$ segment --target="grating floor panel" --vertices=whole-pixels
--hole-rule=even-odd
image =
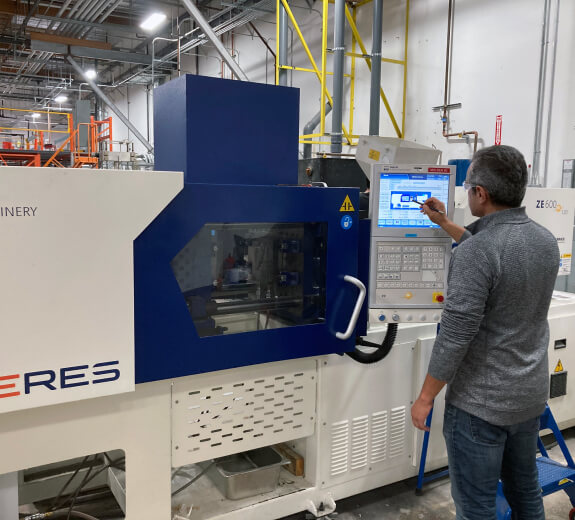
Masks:
[[[570,487],[566,484],[575,485],[575,470],[564,466],[555,461],[545,457],[539,457],[537,460],[537,465],[539,473],[539,481],[544,495],[555,491],[560,487]]]

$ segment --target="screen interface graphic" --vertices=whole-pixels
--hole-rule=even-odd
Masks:
[[[448,197],[450,176],[443,174],[425,174],[380,173],[380,182],[378,227],[383,228],[439,228],[427,216],[420,212],[421,204],[431,197],[435,197],[448,206]]]

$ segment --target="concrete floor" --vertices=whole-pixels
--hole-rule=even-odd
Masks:
[[[415,478],[400,482],[337,502],[337,515],[330,515],[331,520],[453,520],[455,516],[455,508],[451,499],[449,479],[447,478],[425,485],[423,496],[415,496],[414,491],[416,482]],[[572,506],[565,492],[558,492],[544,498],[546,520],[567,520]],[[563,432],[565,438],[571,454],[575,454],[575,427]],[[556,446],[549,451],[550,458],[564,462],[560,449]],[[303,513],[284,518],[283,520],[300,520],[306,517]]]

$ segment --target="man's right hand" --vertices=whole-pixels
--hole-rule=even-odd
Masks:
[[[448,221],[446,213],[446,208],[445,204],[435,197],[431,197],[425,201],[420,210],[434,223],[440,226],[442,226]]]
[[[435,197],[431,197],[425,201],[421,207],[421,212],[425,213],[428,218],[434,223],[438,225],[452,237],[457,242],[459,242],[465,232],[464,228],[454,223],[447,217],[445,204]]]

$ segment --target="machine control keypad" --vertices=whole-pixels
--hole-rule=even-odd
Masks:
[[[443,269],[444,265],[445,247],[443,246],[422,246],[422,269]]]
[[[377,266],[377,289],[444,289],[444,283],[439,281],[423,281],[422,271],[430,271],[443,270],[445,266],[445,258],[446,250],[444,245],[429,245],[425,246],[409,245],[394,245],[378,243]]]

